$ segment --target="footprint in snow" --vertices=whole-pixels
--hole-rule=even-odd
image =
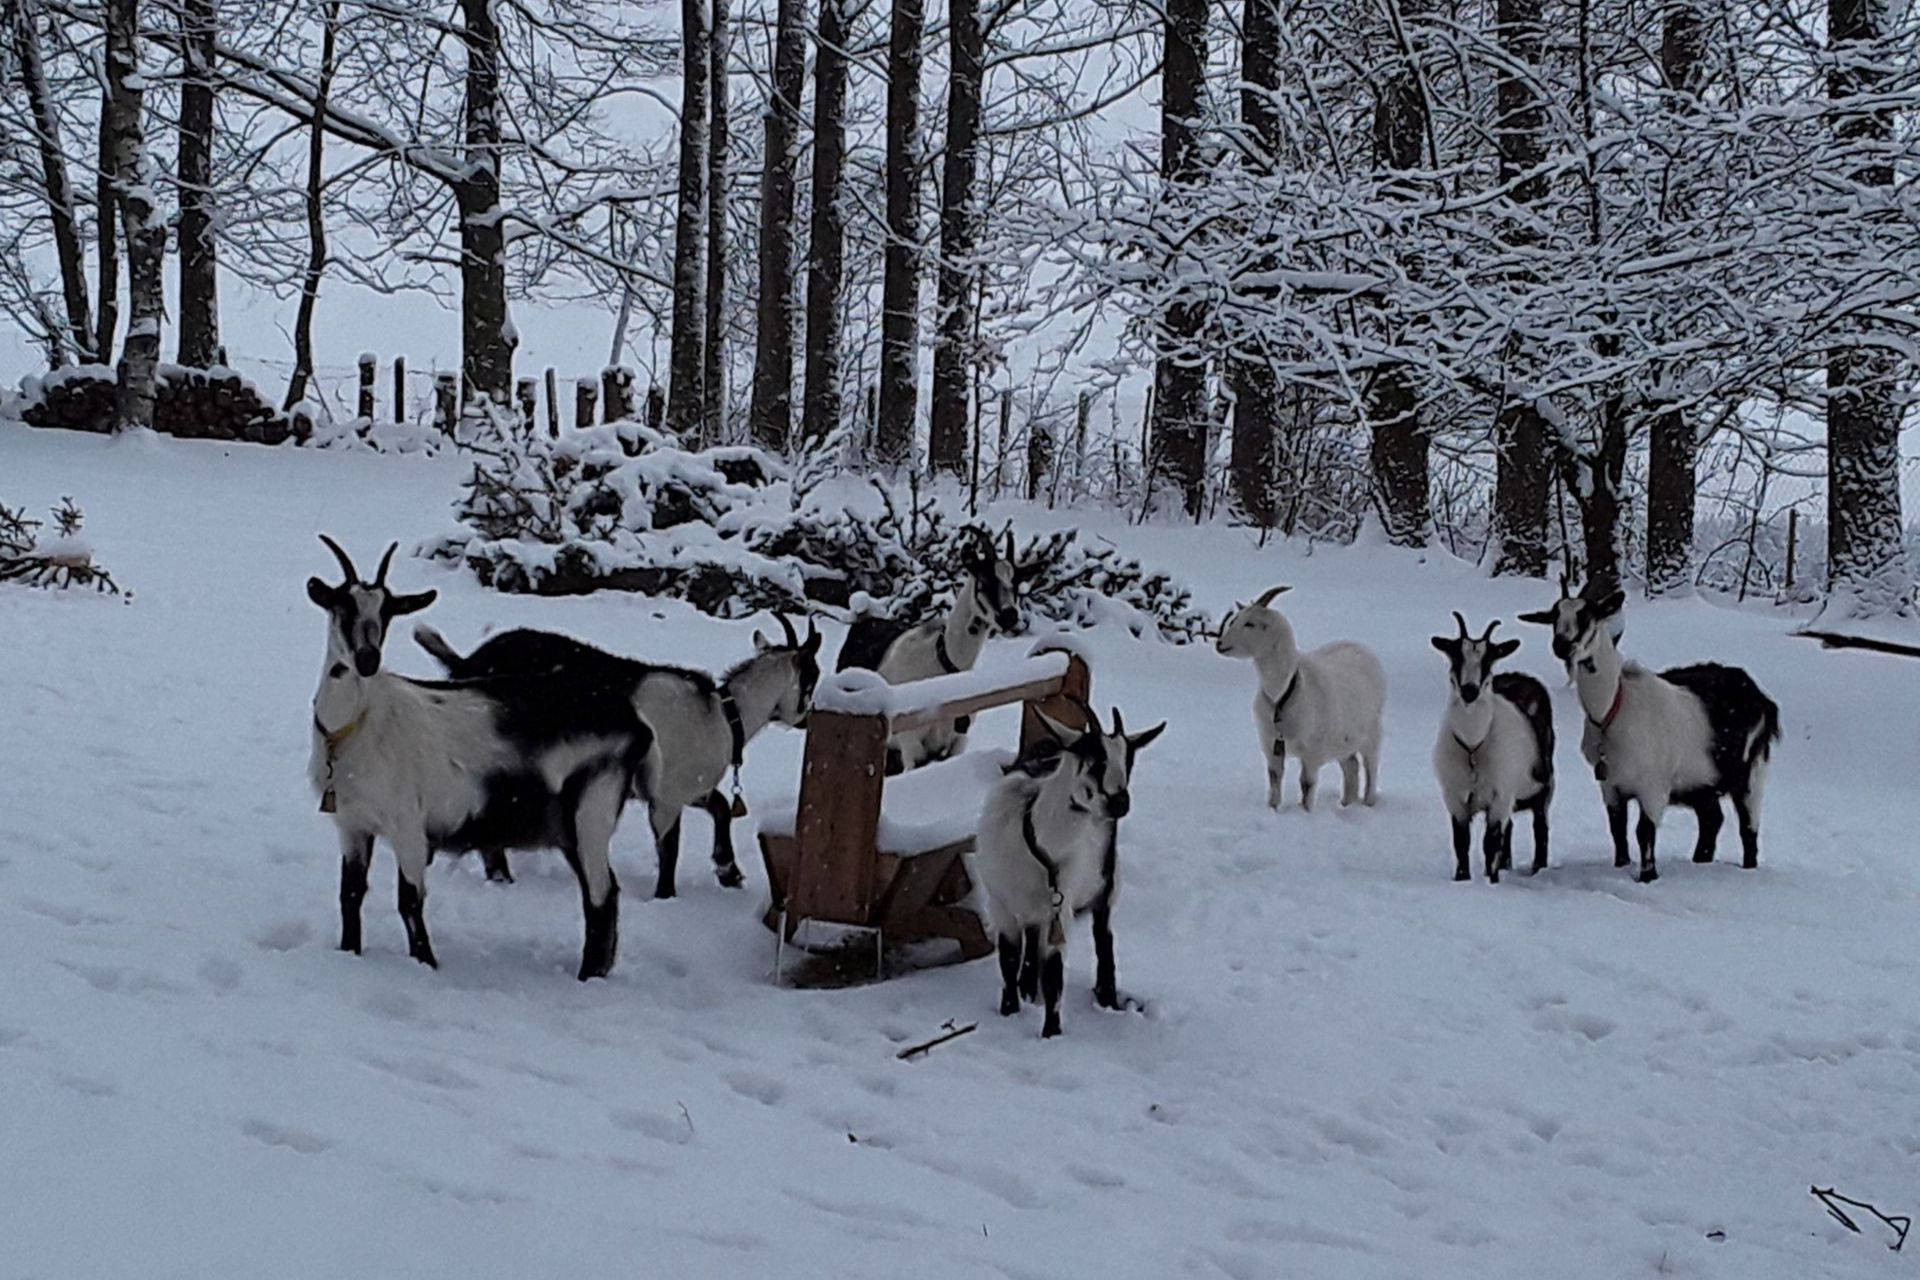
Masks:
[[[330,1149],[336,1144],[332,1140],[310,1132],[252,1117],[240,1125],[242,1133],[266,1145],[284,1147],[304,1155],[318,1155]]]
[[[197,969],[197,975],[206,986],[219,993],[229,992],[237,988],[242,978],[242,967],[230,958],[219,956],[211,956],[204,959]]]
[[[727,1084],[737,1093],[768,1106],[776,1105],[785,1095],[785,1085],[773,1077],[750,1071],[737,1070],[727,1074],[724,1078]]]
[[[668,1114],[630,1109],[616,1109],[609,1114],[610,1121],[620,1129],[640,1133],[655,1140],[675,1145],[688,1145],[693,1141],[694,1132],[689,1118],[682,1113]]]
[[[306,945],[313,936],[312,927],[304,919],[292,918],[275,923],[255,934],[253,940],[255,945],[262,950],[285,953]]]

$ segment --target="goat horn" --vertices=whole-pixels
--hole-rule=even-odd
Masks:
[[[1487,643],[1491,638],[1494,631],[1500,624],[1500,620],[1495,617],[1489,624],[1482,636],[1479,638],[1481,643]]]
[[[1451,615],[1455,618],[1458,630],[1458,638],[1463,640],[1468,638],[1468,627],[1460,611],[1454,610]]]
[[[792,625],[785,615],[777,612],[775,616],[783,631],[787,647],[794,648],[800,648],[800,640]]]
[[[338,560],[345,576],[345,584],[353,584],[359,581],[356,569],[347,553],[333,539],[323,533],[318,535],[320,539]]]
[[[1112,720],[1113,724],[1112,735],[1117,736],[1124,736],[1124,726],[1120,709],[1117,705],[1112,708]]]
[[[387,573],[392,559],[397,549],[398,544],[396,540],[387,549],[379,565],[373,585],[377,587],[384,586]]]
[[[1290,590],[1290,586],[1281,585],[1270,588],[1255,599],[1255,604],[1263,607],[1267,607],[1276,596]]]

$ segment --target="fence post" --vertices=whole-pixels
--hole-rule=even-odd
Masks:
[[[583,377],[576,380],[575,389],[575,428],[584,430],[595,425],[598,400],[598,386],[593,378]]]
[[[406,396],[406,361],[404,355],[397,355],[394,360],[393,379],[393,422],[404,423],[407,419]]]
[[[634,411],[633,394],[634,374],[624,367],[608,366],[603,369],[601,377],[603,422],[609,423],[632,418]]]
[[[1790,597],[1795,585],[1798,530],[1798,508],[1789,508],[1789,524],[1786,548],[1785,579],[1785,590]]]
[[[545,369],[544,375],[548,429],[550,438],[558,438],[560,431],[560,410],[558,398],[556,371],[550,366]]]
[[[645,417],[648,427],[655,431],[663,430],[664,411],[666,399],[664,389],[656,382],[649,385],[645,401]]]
[[[444,432],[451,435],[458,420],[458,404],[457,397],[459,382],[457,375],[450,371],[441,371],[435,375],[435,424]]]
[[[998,427],[993,492],[994,501],[999,498],[1002,488],[1008,455],[1011,447],[1010,428],[1012,401],[1012,387],[1005,387],[1000,390],[999,399]]]
[[[1027,428],[1028,438],[1026,495],[1029,501],[1038,500],[1048,472],[1052,465],[1054,452],[1050,429],[1038,418],[1030,418]]]
[[[518,378],[516,385],[516,394],[524,431],[530,438],[534,432],[536,417],[536,380],[529,375]]]
[[[374,388],[377,359],[373,352],[362,352],[358,359],[358,388],[357,415],[361,420],[371,421],[375,411]]]
[[[1086,465],[1086,453],[1093,394],[1084,388],[1079,394],[1076,411],[1074,443],[1073,494],[1075,499],[1084,498],[1084,477]]]

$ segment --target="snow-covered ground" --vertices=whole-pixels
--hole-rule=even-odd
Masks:
[[[620,964],[610,982],[577,984],[578,892],[558,858],[522,857],[518,886],[487,885],[470,859],[429,873],[438,973],[406,959],[386,850],[378,853],[364,958],[336,953],[336,846],[303,776],[324,624],[302,584],[333,565],[313,534],[329,530],[361,558],[443,528],[460,464],[154,440],[109,441],[0,425],[0,496],[39,507],[69,493],[88,511],[87,537],[134,601],[0,588],[0,1277],[649,1275],[1422,1277],[1695,1275],[1787,1280],[1893,1271],[1882,1228],[1848,1234],[1807,1195],[1810,1182],[1910,1212],[1920,1198],[1920,948],[1916,944],[1920,666],[1787,638],[1787,618],[1693,602],[1630,606],[1625,648],[1656,665],[1710,656],[1746,665],[1785,711],[1757,872],[1690,864],[1691,815],[1668,818],[1660,883],[1642,888],[1612,866],[1597,796],[1580,771],[1574,706],[1538,633],[1510,621],[1547,595],[1437,555],[1254,545],[1229,529],[1131,529],[1111,517],[1012,511],[1027,528],[1073,520],[1188,578],[1215,610],[1279,581],[1303,643],[1353,636],[1378,648],[1390,679],[1381,807],[1268,814],[1248,711],[1254,672],[1208,651],[1092,633],[1095,702],[1171,728],[1141,759],[1121,843],[1126,889],[1115,916],[1121,986],[1149,1002],[1148,1016],[1096,1012],[1085,932],[1071,938],[1065,1038],[1042,1043],[1036,1013],[999,1020],[991,960],[843,990],[776,989],[757,856],[746,892],[721,891],[704,872],[704,825],[691,817],[679,900],[654,904],[644,823],[629,820],[615,846],[627,896]],[[1453,884],[1445,823],[1426,761],[1444,697],[1444,662],[1426,644],[1455,608],[1527,635],[1517,664],[1555,685],[1562,740],[1553,868],[1540,878]],[[662,659],[720,666],[749,651],[749,629],[644,600],[500,598],[449,571],[403,560],[395,581],[442,591],[427,618],[462,647],[490,627],[533,622]],[[799,736],[772,729],[749,753],[749,798],[792,790]],[[894,1055],[952,1018],[981,1028],[911,1064]],[[982,746],[1012,739],[1010,712],[994,712],[975,733]],[[391,665],[426,674],[433,665],[396,635]]]

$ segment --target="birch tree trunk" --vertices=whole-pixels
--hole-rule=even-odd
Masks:
[[[709,80],[711,109],[707,159],[707,203],[708,225],[706,248],[705,331],[703,347],[704,439],[709,444],[719,444],[725,439],[728,402],[725,319],[728,258],[727,200],[729,165],[730,50],[731,38],[728,0],[713,0]]]
[[[675,227],[674,284],[671,316],[669,392],[665,420],[667,429],[688,440],[696,436],[705,417],[704,392],[705,263],[702,243],[707,234],[706,180],[707,172],[707,83],[711,70],[706,8],[708,0],[682,0],[683,87],[678,154],[678,207]]]
[[[876,460],[882,467],[901,468],[911,464],[917,400],[918,310],[920,303],[920,259],[918,205],[921,150],[919,115],[924,25],[924,0],[892,0],[888,61],[886,131],[885,215],[887,236],[884,262]]]
[[[98,303],[94,345],[95,359],[102,365],[113,364],[119,317],[119,250],[121,213],[115,178],[114,138],[112,132],[111,90],[103,87],[98,126],[95,187],[96,293]]]
[[[1205,366],[1194,346],[1205,319],[1200,302],[1178,299],[1168,306],[1161,322],[1160,348],[1155,369],[1150,465],[1179,489],[1187,515],[1199,518],[1205,493],[1205,453],[1210,419]],[[1205,85],[1207,0],[1167,0],[1163,32],[1161,139],[1161,171],[1164,181],[1174,189],[1191,187],[1200,180],[1196,135]]]
[[[1497,448],[1494,519],[1499,543],[1494,573],[1542,578],[1547,572],[1547,492],[1550,470],[1547,426],[1538,409],[1529,400],[1506,398],[1497,410],[1495,430]],[[1497,0],[1498,40],[1514,73],[1500,76],[1496,88],[1496,136],[1500,154],[1499,178],[1521,203],[1538,204],[1547,194],[1546,180],[1538,171],[1545,158],[1546,107],[1535,89],[1543,51],[1541,0]],[[1538,239],[1528,227],[1506,228],[1507,241],[1523,248]],[[1509,364],[1522,365],[1527,355],[1516,339],[1505,352]]]
[[[127,252],[130,319],[118,370],[115,431],[151,427],[164,303],[162,277],[166,236],[152,184],[153,169],[146,147],[143,114],[144,82],[139,71],[138,0],[107,0],[105,62],[108,90],[103,132],[111,140],[112,170]]]
[[[811,219],[806,306],[806,341],[802,433],[809,440],[824,438],[839,427],[842,419],[840,306],[843,274],[845,223],[842,207],[842,180],[845,158],[845,113],[848,67],[844,0],[821,0],[815,74]]]
[[[315,367],[311,336],[313,316],[329,255],[323,204],[325,141],[324,121],[329,108],[335,65],[339,10],[338,0],[330,0],[322,7],[322,39],[320,63],[316,74],[313,117],[308,139],[305,203],[309,253],[293,330],[295,361],[283,407],[288,411],[306,397]]]
[[[750,420],[751,435],[755,444],[774,450],[785,450],[792,432],[793,330],[793,277],[796,248],[795,225],[796,167],[795,142],[798,135],[805,69],[805,0],[778,0],[771,89],[765,120],[755,364]]]
[[[180,86],[177,178],[180,192],[177,236],[179,315],[177,357],[180,364],[203,369],[214,364],[219,343],[216,246],[213,229],[214,201],[211,185],[215,118],[215,65],[218,22],[214,0],[178,0],[182,67]]]
[[[1828,590],[1855,616],[1913,612],[1912,578],[1902,538],[1899,438],[1902,423],[1901,362],[1894,347],[1905,340],[1880,330],[1869,320],[1854,320],[1836,336],[1827,361],[1828,495]],[[1838,102],[1871,98],[1887,79],[1892,51],[1882,48],[1890,11],[1877,0],[1828,0],[1828,30],[1834,58],[1828,81],[1829,97]],[[1863,104],[1836,115],[1835,134],[1848,172],[1834,177],[1856,188],[1862,220],[1885,221],[1895,174],[1887,153],[1894,127],[1887,111]]]
[[[960,475],[964,465],[969,420],[970,360],[977,272],[972,260],[978,238],[979,214],[975,189],[984,79],[984,39],[976,0],[950,0],[949,29],[950,66],[940,222],[941,250],[937,286],[938,338],[934,353],[930,411],[929,468]]]
[[[99,362],[73,196],[57,119],[49,91],[42,52],[37,0],[10,0],[9,13],[15,60],[34,128],[41,167],[41,180],[49,215],[61,280],[67,325],[61,346],[79,363]]]

